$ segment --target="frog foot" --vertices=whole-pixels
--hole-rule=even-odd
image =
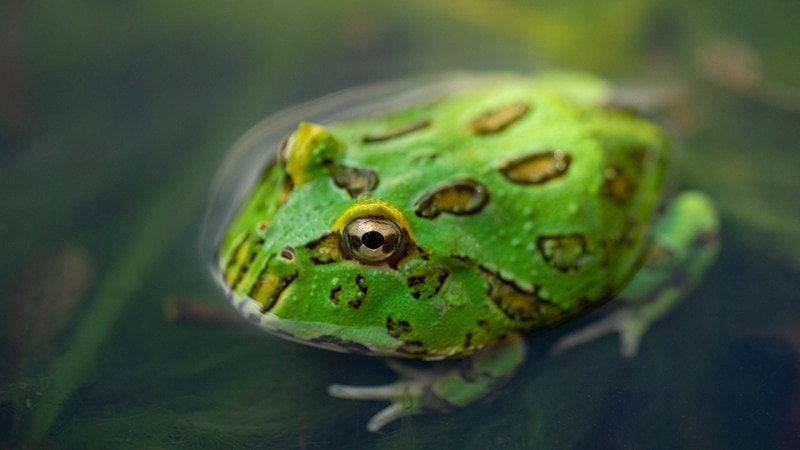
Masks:
[[[471,355],[454,360],[434,362],[428,367],[422,368],[394,360],[386,360],[387,365],[397,373],[400,378],[396,382],[380,386],[352,386],[336,384],[329,386],[328,393],[333,396],[346,399],[387,401],[391,403],[370,419],[367,425],[368,430],[374,432],[391,422],[403,417],[432,412],[444,412],[471,404],[486,397],[495,391],[511,377],[524,360],[526,351],[524,342],[521,336],[513,335],[494,346],[481,350]]]
[[[453,407],[432,392],[432,387],[443,372],[438,368],[422,369],[414,368],[396,361],[386,361],[387,365],[400,375],[400,379],[394,383],[378,386],[355,386],[335,384],[329,386],[328,393],[332,396],[339,398],[359,400],[387,401],[391,404],[373,416],[367,424],[367,429],[373,433],[387,424],[401,418],[418,414],[434,412],[445,412]]]
[[[551,350],[551,354],[556,355],[566,350],[593,340],[601,336],[618,332],[620,336],[620,354],[625,357],[632,357],[636,355],[641,341],[651,322],[647,317],[637,313],[635,306],[627,305],[618,310],[605,316],[601,319],[585,327],[560,338]]]

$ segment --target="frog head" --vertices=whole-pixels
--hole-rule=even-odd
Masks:
[[[455,257],[432,244],[427,249],[417,243],[413,221],[428,221],[445,212],[469,214],[479,211],[488,199],[482,184],[470,179],[452,180],[411,201],[395,201],[398,197],[375,195],[378,177],[370,168],[352,166],[344,158],[347,144],[320,125],[302,123],[279,147],[277,160],[266,172],[230,227],[221,247],[220,274],[243,313],[252,321],[285,338],[335,350],[372,354],[435,359],[472,352],[496,343],[514,324],[507,311],[503,312],[490,300],[491,295],[510,297],[500,278],[467,257]],[[452,239],[450,233],[442,233],[442,240]],[[518,290],[519,297],[530,294]]]

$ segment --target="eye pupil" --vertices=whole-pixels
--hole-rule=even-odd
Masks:
[[[369,231],[362,236],[362,243],[367,247],[371,249],[377,249],[381,247],[386,243],[386,239],[380,232],[376,231]]]

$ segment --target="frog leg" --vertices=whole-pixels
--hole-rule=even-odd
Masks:
[[[349,399],[387,401],[391,404],[371,418],[367,425],[368,430],[374,432],[391,422],[400,418],[413,415],[434,412],[443,412],[468,405],[481,399],[493,392],[512,377],[514,373],[524,360],[526,351],[524,341],[520,335],[513,335],[497,345],[477,352],[470,356],[454,360],[436,362],[425,368],[413,367],[398,360],[387,361],[388,365],[400,376],[397,382],[380,386],[350,386],[334,384],[329,387],[329,394],[335,397]]]
[[[718,220],[716,212],[709,198],[700,192],[688,191],[680,194],[670,202],[655,225],[652,242],[647,250],[643,266],[617,298],[623,302],[622,307],[586,327],[561,338],[552,349],[552,353],[557,353],[607,334],[616,332],[620,334],[621,354],[626,357],[635,356],[642,338],[650,325],[670,311],[689,290],[693,288],[714,259],[719,249]]]

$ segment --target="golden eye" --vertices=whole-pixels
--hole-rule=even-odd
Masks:
[[[363,264],[378,264],[386,261],[400,254],[403,245],[402,230],[394,221],[380,217],[360,217],[351,221],[343,230],[344,246],[351,256]]]

